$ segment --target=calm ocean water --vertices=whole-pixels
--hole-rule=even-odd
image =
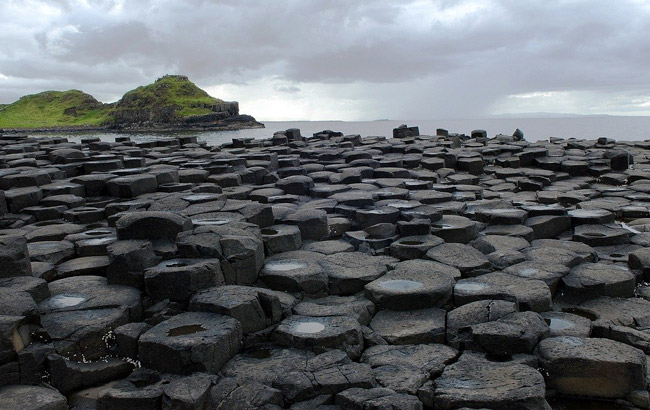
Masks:
[[[270,138],[275,131],[284,130],[288,128],[300,128],[303,135],[311,135],[316,132],[328,129],[349,134],[360,134],[364,137],[369,136],[391,136],[393,128],[405,123],[410,126],[419,126],[420,133],[426,135],[434,135],[437,128],[444,128],[452,132],[469,134],[473,129],[486,129],[490,137],[499,134],[512,134],[516,128],[520,128],[525,134],[526,139],[530,141],[546,140],[550,137],[576,138],[593,139],[604,136],[620,140],[641,140],[650,139],[650,117],[630,117],[605,116],[599,117],[533,118],[483,119],[472,119],[405,121],[390,120],[372,121],[265,121],[266,128],[231,131],[136,133],[132,134],[132,140],[143,140],[180,135],[193,135],[213,146],[229,142],[234,138]],[[66,136],[72,141],[77,141],[86,136],[97,136],[106,141],[114,141],[115,137],[124,134],[110,133],[86,133],[82,134],[56,134]]]

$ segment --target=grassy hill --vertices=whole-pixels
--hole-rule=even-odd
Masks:
[[[178,75],[165,75],[152,84],[139,87],[126,93],[121,100],[117,102],[115,108],[117,110],[130,109],[154,109],[164,107],[175,107],[176,114],[181,116],[209,114],[212,110],[211,107],[224,101],[210,96],[203,90],[190,81],[187,77]]]
[[[87,125],[99,126],[109,121],[110,106],[100,103],[93,97],[78,90],[71,90],[67,91],[47,91],[36,94],[24,96],[14,103],[0,106],[0,128],[31,128],[64,126]]]
[[[235,116],[239,113],[236,103],[228,103],[209,95],[189,80],[186,76],[176,75],[165,75],[151,84],[139,87],[126,93],[118,102],[111,104],[103,104],[90,95],[77,90],[61,91],[48,91],[23,97],[12,104],[0,105],[0,128],[11,129],[89,126],[99,127],[122,126],[136,126],[144,124],[181,124],[186,118],[218,113],[223,117]]]

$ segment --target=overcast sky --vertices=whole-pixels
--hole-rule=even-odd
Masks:
[[[239,101],[241,110],[262,120],[325,119],[350,120],[476,118],[505,113],[549,112],[588,114],[650,115],[650,0],[434,0],[430,1],[364,0],[20,0],[0,0],[0,103],[11,103],[23,95],[50,89],[80,89],[107,103],[118,99],[123,93],[139,85],[150,83],[163,74],[184,74],[215,97]]]

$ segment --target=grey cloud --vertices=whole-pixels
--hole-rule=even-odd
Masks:
[[[46,4],[58,6],[61,13],[49,19],[47,24],[30,26],[27,17],[21,30],[12,29],[11,22],[0,21],[0,73],[11,78],[0,83],[1,103],[34,88],[28,85],[50,83],[53,87],[72,85],[104,96],[117,93],[171,71],[187,74],[199,84],[239,84],[265,77],[279,77],[284,83],[275,90],[292,94],[301,90],[300,83],[339,84],[367,84],[361,98],[370,108],[379,105],[386,111],[394,109],[386,99],[392,92],[401,95],[400,107],[394,108],[424,115],[431,111],[484,114],[494,101],[507,95],[537,91],[574,90],[638,93],[650,81],[650,37],[650,12],[636,1],[624,0],[615,2],[582,0],[566,2],[499,0],[481,2],[441,0],[406,2],[385,0],[321,1],[190,0],[92,1],[89,9],[73,1],[60,0]],[[470,14],[447,21],[439,16],[473,3],[485,6]],[[434,6],[439,12],[412,13],[424,5]],[[22,1],[8,1],[14,9],[20,9]],[[56,48],[50,45],[56,35]]]
[[[298,93],[302,90],[298,87],[292,86],[279,86],[274,88],[276,91],[281,92],[293,94],[294,93]]]

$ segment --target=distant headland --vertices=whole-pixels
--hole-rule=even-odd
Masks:
[[[78,90],[58,91],[46,91],[36,94],[28,95],[11,104],[0,105],[0,129],[37,132],[102,130],[125,131],[170,130],[233,130],[247,128],[264,128],[263,124],[250,115],[239,114],[239,102],[227,102],[211,96],[192,82],[185,75],[165,75],[152,83],[129,91],[117,102],[108,104],[100,102],[91,95]]]

